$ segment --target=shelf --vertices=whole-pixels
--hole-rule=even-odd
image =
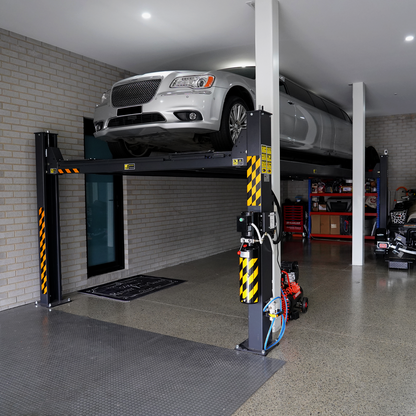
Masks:
[[[347,235],[329,234],[310,234],[310,237],[325,238],[329,238],[348,239],[352,239],[352,235]],[[375,238],[375,236],[365,236],[365,239],[368,240],[374,240]]]
[[[310,215],[339,215],[352,216],[352,212],[339,212],[321,211],[312,211],[311,210]]]
[[[348,216],[352,216],[352,212],[339,212],[321,211],[312,211],[311,210],[310,215],[335,215]],[[365,216],[370,216],[377,217],[377,213],[365,213]]]
[[[322,234],[312,233],[312,221],[314,226],[314,231],[332,231],[340,232],[340,230],[350,232],[352,228],[352,224],[353,212],[317,211],[312,211],[312,202],[317,201],[321,197],[327,202],[329,198],[331,201],[344,200],[353,199],[353,195],[358,195],[351,192],[339,192],[335,193],[331,192],[318,193],[312,192],[312,181],[310,178],[308,189],[308,205],[309,221],[308,228],[310,237],[333,239],[352,240],[352,235],[330,234]],[[377,200],[377,211],[369,210],[373,212],[363,212],[366,222],[375,220],[377,229],[379,228],[381,220],[383,220],[385,214],[380,205],[380,198],[383,197],[385,199],[384,191],[386,187],[380,188],[381,179],[377,177],[377,192],[364,192],[365,198],[371,197]],[[375,236],[364,236],[365,240],[375,240]],[[342,221],[339,228],[337,226],[337,220],[339,216]],[[327,228],[329,219],[331,224],[331,228]],[[342,205],[338,208],[344,208]]]
[[[331,197],[333,196],[338,197],[351,197],[354,195],[351,193],[310,193],[310,197],[320,197],[318,196]],[[378,194],[376,193],[365,193],[365,196],[376,196],[377,198]]]
[[[343,197],[352,197],[352,193],[310,193],[311,198],[312,197],[321,196],[332,197],[330,196]]]

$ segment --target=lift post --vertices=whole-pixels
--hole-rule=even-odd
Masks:
[[[266,238],[262,244],[256,242],[259,238],[258,231],[263,234],[274,228],[270,221],[270,215],[273,211],[273,201],[271,185],[272,162],[271,157],[271,114],[263,111],[248,112],[247,135],[247,212],[241,214],[237,222],[237,230],[242,232],[242,245],[240,249],[240,300],[248,305],[248,339],[235,347],[238,350],[249,351],[257,354],[266,355],[265,346],[266,337],[271,323],[267,314],[263,312],[263,308],[272,297],[272,271],[273,251],[272,243]]]
[[[48,133],[35,133],[36,173],[37,195],[38,221],[39,228],[40,276],[40,306],[50,307],[70,301],[69,299],[63,300],[62,296],[61,277],[60,223],[59,214],[59,194],[58,177],[54,175],[47,175],[48,168],[46,155],[48,148],[52,148],[57,146],[57,134]]]

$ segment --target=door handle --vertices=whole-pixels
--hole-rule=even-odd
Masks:
[[[286,102],[290,105],[294,105],[294,102],[290,101],[288,101]]]

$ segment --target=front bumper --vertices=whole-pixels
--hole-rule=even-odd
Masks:
[[[134,114],[125,115],[130,107],[116,108],[109,104],[97,106],[93,123],[101,128],[95,133],[95,137],[108,141],[112,141],[120,139],[128,139],[132,142],[149,144],[153,137],[157,145],[178,135],[192,136],[196,134],[204,134],[220,130],[220,117],[226,89],[220,88],[213,88],[206,91],[180,90],[160,92],[148,103],[133,108]],[[201,115],[202,120],[183,121],[174,113],[195,112]],[[128,125],[116,125],[126,123],[126,117]],[[120,110],[124,115],[117,115]],[[117,120],[123,118],[125,120]]]

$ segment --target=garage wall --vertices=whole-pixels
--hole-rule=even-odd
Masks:
[[[308,200],[308,180],[301,181],[287,180],[281,180],[281,203],[284,203],[287,198],[292,202],[295,202],[295,197],[301,195],[302,197],[302,201],[307,202]]]
[[[169,177],[162,179],[155,177],[141,178],[128,178],[125,192],[129,212],[125,215],[126,221],[125,231],[127,235],[129,273],[140,273],[208,256],[234,248],[238,248],[241,235],[236,230],[236,216],[246,209],[246,179],[182,178]],[[238,260],[236,256],[236,274]]]
[[[58,144],[65,158],[83,158],[83,117],[92,118],[95,105],[99,100],[102,92],[107,89],[116,81],[130,75],[128,72],[34,40],[0,29],[0,233],[0,310],[33,302],[39,298],[39,263],[35,171],[35,154],[34,133],[47,130],[58,134]],[[64,293],[139,272],[146,272],[238,246],[238,236],[234,228],[235,218],[245,205],[245,180],[233,180],[154,178],[125,178],[125,217],[126,265],[130,270],[87,279],[84,176],[65,175],[59,179],[61,195],[60,202],[63,287]]]
[[[83,158],[83,117],[92,117],[95,105],[99,100],[101,93],[115,81],[128,75],[126,71],[111,67],[58,48],[38,42],[4,30],[0,30],[0,217],[0,229],[2,237],[0,241],[0,309],[16,306],[39,299],[39,265],[35,169],[35,152],[34,133],[47,130],[58,134],[58,142],[66,158]],[[61,177],[61,207],[62,255],[65,277],[80,281],[86,277],[86,259],[84,189],[84,177]]]
[[[381,117],[372,117],[366,119],[366,146],[372,145],[381,155],[387,148],[389,157],[388,164],[388,173],[389,191],[391,203],[393,203],[395,191],[398,187],[403,186],[409,189],[416,189],[416,114],[406,114]]]

